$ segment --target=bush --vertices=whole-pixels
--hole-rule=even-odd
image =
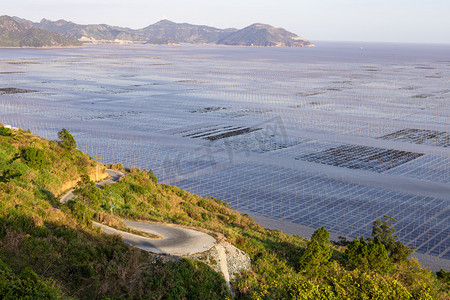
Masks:
[[[145,187],[139,185],[133,184],[130,185],[132,191],[140,195],[144,195],[146,191]]]
[[[46,153],[42,150],[37,148],[31,147],[25,147],[27,148],[22,147],[21,150],[21,155],[22,157],[25,161],[27,165],[34,169],[40,169],[46,165],[45,154]]]
[[[0,127],[0,136],[13,136],[11,129],[4,127]]]
[[[178,262],[169,262],[164,265],[164,276],[147,276],[146,289],[155,291],[162,296],[153,298],[174,299],[230,299],[230,297],[225,281],[221,275],[215,272],[205,264],[188,259],[182,259]]]
[[[339,266],[333,266],[327,279],[334,294],[335,299],[400,299],[432,299],[426,291],[421,291],[425,298],[413,297],[405,287],[398,281],[388,276],[383,276],[376,273],[369,273],[358,270],[351,271],[351,272],[342,270]],[[325,297],[321,299],[331,299],[334,297]]]
[[[446,272],[446,271],[442,269],[436,273],[437,277],[441,279],[443,281],[449,285],[450,285],[450,272]]]
[[[83,202],[79,201],[73,201],[73,200],[66,203],[69,208],[73,216],[81,223],[90,226],[92,223],[92,219],[93,215],[92,211],[88,209],[88,208]]]
[[[148,174],[151,180],[156,184],[158,184],[158,182],[157,178],[154,174],[153,170],[150,169],[148,172]],[[122,168],[123,170],[123,165]]]
[[[0,182],[4,182],[5,183],[9,182],[15,178],[22,176],[22,172],[21,174],[17,169],[10,167],[8,167],[3,170],[0,176]]]
[[[26,267],[20,274],[19,276],[16,276],[9,267],[4,262],[0,260],[0,298],[5,300],[10,299],[61,299],[61,292],[47,283],[35,273],[33,271],[30,267]]]

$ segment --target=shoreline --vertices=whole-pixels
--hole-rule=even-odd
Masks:
[[[44,50],[51,49],[74,49],[85,48],[85,47],[84,43],[82,46],[63,46],[45,47],[31,47],[27,46],[11,47],[0,46],[0,50],[3,49],[46,49]]]
[[[302,46],[272,46],[238,45],[217,44],[213,43],[172,43],[162,44],[139,42],[130,43],[108,42],[100,42],[96,43],[88,42],[90,43],[85,43],[81,46],[68,46],[34,47],[24,46],[12,47],[0,46],[0,49],[78,49],[85,48],[88,46],[195,46],[206,46],[232,47],[243,48],[286,48],[313,48],[318,47],[314,44]]]

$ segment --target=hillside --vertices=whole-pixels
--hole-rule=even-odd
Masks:
[[[71,38],[75,38],[85,43],[117,43],[162,44],[217,44],[251,46],[266,46],[297,47],[314,46],[310,42],[297,36],[296,34],[289,32],[281,28],[276,28],[269,25],[259,24],[254,24],[245,28],[240,30],[232,28],[224,29],[220,29],[208,26],[188,24],[189,23],[177,23],[167,20],[162,20],[144,28],[135,30],[133,29],[102,24],[96,25],[82,25],[63,20],[51,21],[43,18],[40,22],[35,23],[15,17],[17,21],[42,29],[64,35]]]
[[[159,184],[152,172],[135,168],[123,170],[127,174],[118,182],[99,189],[91,182],[79,181],[77,186],[80,192],[78,198],[63,205],[56,201],[66,182],[74,182],[85,174],[94,175],[96,163],[87,155],[77,150],[69,133],[60,134],[60,141],[48,141],[21,130],[14,131],[0,126],[0,298],[82,299],[120,298],[135,299],[225,299],[230,297],[223,277],[203,262],[202,257],[162,257],[125,245],[118,236],[106,236],[91,225],[94,220],[113,226],[124,226],[121,219],[147,221],[183,225],[209,234],[220,241],[227,241],[247,253],[252,259],[251,270],[240,273],[232,283],[238,299],[447,299],[449,286],[429,271],[420,267],[416,260],[403,259],[410,251],[389,240],[386,229],[372,239],[358,239],[340,244],[332,244],[325,228],[318,229],[310,242],[298,236],[289,236],[279,231],[266,229],[254,222],[249,216],[240,214],[218,199],[201,197],[172,186]],[[114,216],[110,212],[110,204],[114,204]],[[123,169],[119,164],[107,167]],[[394,249],[403,249],[401,253]]]
[[[185,43],[192,44],[214,44],[223,37],[236,30],[230,29],[223,30],[212,27],[194,25],[186,23],[179,24],[167,20],[163,20],[140,30],[139,31],[140,35],[145,39],[147,44],[181,44]]]
[[[9,16],[0,16],[0,47],[67,47],[80,46],[83,44],[75,39],[52,32],[36,28],[29,23],[18,22]]]
[[[301,38],[296,35],[281,28],[277,28],[264,24],[254,24],[226,36],[218,41],[219,44],[245,46],[284,47],[309,47],[314,45],[306,40]]]
[[[92,25],[81,25],[64,20],[52,21],[43,18],[39,23],[32,23],[35,27],[64,35],[68,37],[74,38],[84,42],[113,42],[118,40],[123,41],[136,41],[134,42],[142,41],[142,37],[135,31],[131,29],[119,27],[116,27],[104,24]]]

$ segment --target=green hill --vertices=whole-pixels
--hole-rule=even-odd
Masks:
[[[43,19],[38,23],[32,23],[35,27],[63,35],[80,40],[103,41],[125,40],[138,41],[142,39],[134,30],[126,28],[112,26],[104,24],[92,25],[82,25],[63,20],[54,21]]]
[[[174,43],[178,44],[182,43],[197,44],[215,44],[222,37],[227,35],[231,32],[236,31],[233,29],[222,30],[213,27],[194,25],[186,23],[175,23],[168,20],[162,20],[138,31],[144,38],[148,44],[169,44]]]
[[[269,47],[273,46],[286,47],[308,47],[314,45],[307,40],[299,37],[295,34],[282,29],[263,24],[254,24],[245,28],[240,30],[232,28],[224,29],[220,29],[208,26],[188,24],[189,23],[177,23],[167,20],[162,20],[144,28],[135,30],[133,29],[102,24],[94,25],[82,25],[63,20],[53,21],[42,19],[39,23],[35,23],[19,18],[15,18],[18,22],[56,33],[88,43],[134,43],[157,44],[218,44],[248,46],[264,46]]]
[[[76,199],[62,206],[56,198],[85,174],[95,175],[96,163],[87,155],[75,149],[75,144],[69,133],[62,131],[61,141],[48,141],[21,130],[14,131],[0,126],[0,298],[13,299],[19,298],[42,299],[76,298],[85,299],[225,299],[230,297],[223,277],[202,262],[188,258],[169,258],[163,261],[153,255],[124,244],[119,236],[105,236],[92,226],[93,219],[122,226],[120,218],[136,220],[147,220],[184,225],[209,233],[217,239],[227,241],[249,254],[252,260],[252,269],[242,273],[232,283],[238,299],[448,299],[448,284],[413,261],[394,255],[400,247],[382,235],[366,240],[358,239],[342,246],[328,242],[328,232],[324,229],[317,230],[311,241],[295,236],[289,236],[279,231],[268,230],[257,224],[249,217],[233,210],[224,202],[217,199],[200,197],[173,186],[159,184],[152,172],[135,168],[126,169],[126,175],[118,182],[100,189],[83,199]],[[109,212],[111,203],[115,206],[114,217]],[[122,168],[117,165],[108,167]]]
[[[9,16],[0,16],[0,47],[63,47],[82,46],[82,43],[75,39],[71,38],[52,32],[36,28],[29,23],[18,22]]]
[[[218,41],[218,44],[247,46],[282,47],[306,47],[313,46],[313,44],[306,40],[301,38],[296,35],[281,28],[277,28],[264,24],[254,24],[231,34],[223,38]]]
[[[92,25],[83,25],[77,24],[63,20],[53,21],[43,19],[38,23],[32,23],[35,27],[58,33],[66,36],[75,38],[84,42],[103,43],[108,43],[124,41],[137,43],[158,44],[215,44],[218,40],[231,33],[236,31],[236,29],[218,29],[213,27],[194,25],[186,23],[177,23],[166,20],[162,20],[156,23],[141,29],[135,30],[127,28],[107,25],[106,24]],[[20,19],[21,22],[27,22],[26,20]]]

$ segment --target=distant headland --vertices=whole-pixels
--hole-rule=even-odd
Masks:
[[[133,29],[102,24],[94,25],[82,25],[63,20],[53,21],[43,19],[38,23],[16,17],[0,16],[0,47],[78,47],[84,44],[155,44],[162,45],[185,44],[216,44],[242,46],[275,47],[314,47],[311,42],[297,35],[282,28],[278,28],[265,24],[256,23],[239,30],[234,28],[222,29],[207,26],[184,23],[177,23],[167,20],[163,20],[141,29]]]

